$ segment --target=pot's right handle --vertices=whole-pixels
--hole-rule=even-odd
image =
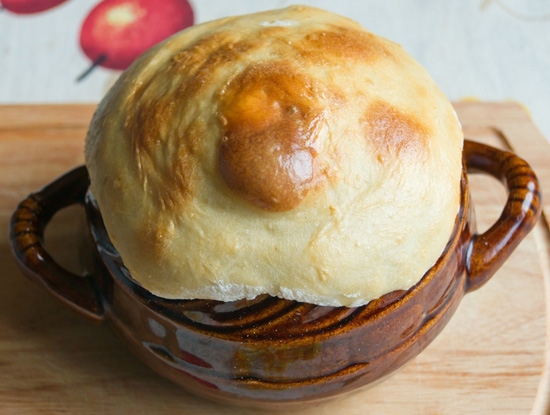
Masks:
[[[469,172],[481,172],[486,173],[502,181],[508,191],[508,198],[500,217],[488,230],[483,233],[473,235],[468,251],[466,263],[468,275],[467,290],[472,291],[485,284],[506,260],[523,239],[533,228],[541,213],[541,195],[538,179],[528,163],[513,153],[501,150],[476,142],[465,140],[464,147],[464,158]]]

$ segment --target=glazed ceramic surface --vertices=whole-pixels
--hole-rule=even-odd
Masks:
[[[227,303],[204,300],[167,300],[154,296],[135,283],[109,239],[101,219],[101,214],[88,190],[88,177],[85,167],[77,168],[22,202],[12,218],[11,233],[13,251],[24,272],[73,309],[95,321],[109,321],[135,354],[156,371],[196,394],[232,404],[277,409],[333,398],[380,380],[403,365],[423,350],[444,327],[467,292],[476,289],[486,282],[533,227],[540,213],[540,197],[537,179],[528,164],[513,154],[472,142],[466,142],[464,154],[465,167],[461,183],[462,197],[453,232],[444,253],[418,284],[407,291],[392,292],[362,307],[324,307],[265,296],[253,300]],[[85,204],[94,259],[89,275],[77,276],[60,267],[43,248],[41,241],[46,223],[60,208],[76,203]],[[468,192],[467,169],[481,171],[503,180],[509,192],[508,200],[499,219],[490,229],[481,234],[476,233],[473,211]]]

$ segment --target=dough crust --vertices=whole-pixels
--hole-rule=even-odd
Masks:
[[[157,296],[178,299],[202,298],[229,301],[265,294],[322,305],[358,306],[394,290],[411,288],[439,258],[450,237],[459,206],[463,135],[452,106],[423,68],[395,43],[373,35],[352,20],[312,7],[295,6],[284,9],[223,19],[193,26],[144,53],[120,78],[99,105],[91,123],[86,143],[86,162],[91,178],[91,190],[98,203],[109,235],[134,279]]]

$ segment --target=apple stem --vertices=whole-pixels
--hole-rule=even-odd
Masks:
[[[76,82],[80,82],[88,76],[94,69],[100,65],[107,59],[107,55],[105,54],[101,54],[92,62],[91,66],[86,69],[85,71],[76,78]]]

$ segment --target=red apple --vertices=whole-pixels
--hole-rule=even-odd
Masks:
[[[187,0],[103,0],[93,8],[86,18],[82,25],[80,35],[80,44],[83,51],[95,64],[111,69],[124,70],[143,52],[162,40],[179,31],[193,24],[194,20],[193,10]]]
[[[1,4],[3,8],[11,12],[19,14],[29,14],[41,12],[50,9],[68,0],[0,0],[0,4]]]

